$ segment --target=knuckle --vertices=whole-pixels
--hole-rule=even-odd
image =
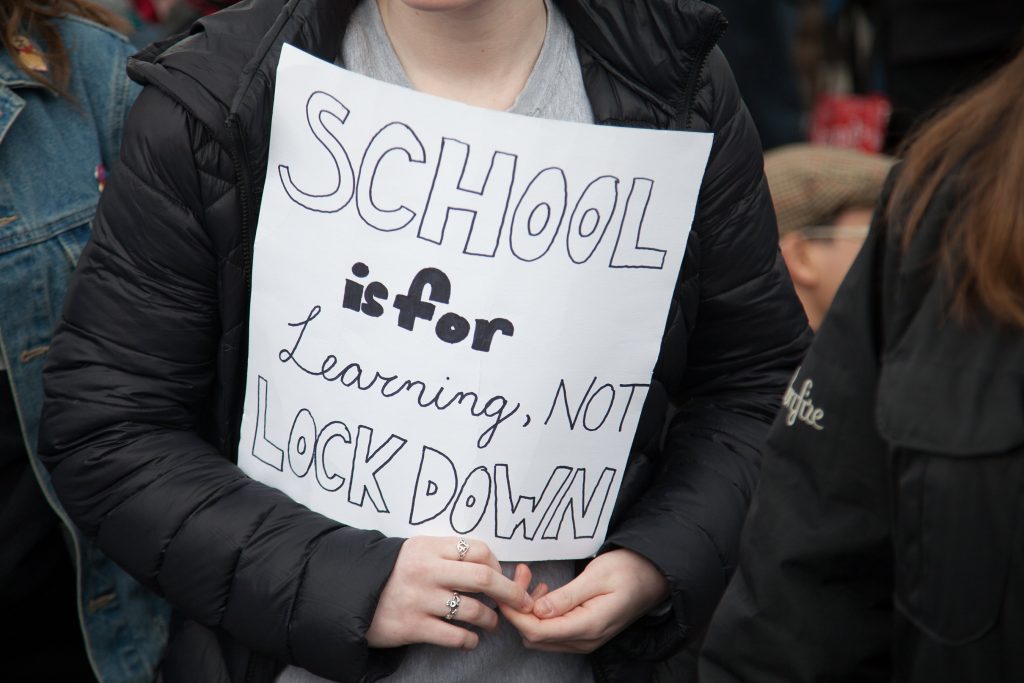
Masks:
[[[483,565],[480,565],[474,569],[473,579],[479,587],[485,589],[491,587],[494,581],[494,571],[488,567]]]
[[[489,629],[493,629],[498,627],[499,622],[497,614],[489,609],[485,609],[485,613],[481,617],[482,625]]]
[[[469,621],[474,622],[480,619],[483,615],[482,605],[476,601],[469,602],[464,600],[461,607],[459,616],[465,621]]]
[[[526,626],[521,631],[521,635],[524,643],[535,644],[539,643],[541,640],[540,635],[532,627]]]

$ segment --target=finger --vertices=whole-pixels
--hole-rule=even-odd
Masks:
[[[593,626],[589,620],[579,618],[575,612],[570,616],[552,618],[547,620],[538,618],[533,614],[524,614],[511,609],[506,606],[500,606],[503,615],[520,634],[524,644],[531,649],[548,651],[575,652],[575,649],[567,649],[586,639],[590,635],[589,628]]]
[[[495,632],[498,628],[498,614],[478,600],[468,596],[460,595],[458,607],[455,614],[450,621],[464,623],[478,627],[489,632]],[[448,602],[452,597],[450,593],[447,597],[437,599],[432,604],[436,606],[430,611],[438,617],[446,620],[450,610]]]
[[[603,593],[601,583],[585,572],[572,581],[542,597],[534,605],[534,614],[543,619],[548,619],[561,616],[566,614],[579,605]]]
[[[416,641],[454,649],[473,650],[479,643],[479,636],[472,631],[444,620],[431,618],[426,620],[424,624],[418,629],[418,637]]]
[[[513,581],[524,588],[528,589],[529,585],[532,580],[532,572],[528,565],[524,564],[517,564],[513,578]],[[549,592],[549,586],[545,583],[541,581],[530,593],[531,597],[536,600]]]
[[[468,547],[464,554],[462,561],[486,565],[500,572],[500,564],[497,558],[491,550],[484,542],[466,537],[442,537],[437,539],[440,545],[441,556],[448,560],[459,561],[459,541],[464,539]]]
[[[593,642],[602,642],[607,632],[605,627],[607,615],[601,610],[577,609],[564,616],[540,619],[532,614],[516,614],[511,610],[503,609],[503,613],[509,621],[519,632],[524,642],[529,644],[532,649],[540,649],[551,646],[564,647],[578,647],[582,644]]]
[[[525,590],[527,590],[532,579],[532,572],[528,565],[521,563],[516,565],[513,577],[513,582],[520,586]]]
[[[533,611],[534,601],[525,588],[504,576],[501,572],[484,565],[468,563],[448,563],[445,568],[446,576],[438,576],[434,577],[438,584],[448,586],[461,593],[483,593],[497,602],[506,604],[523,611]]]
[[[540,621],[532,612],[524,612],[513,608],[499,602],[498,607],[502,614],[521,635],[525,631],[533,629],[535,624]]]

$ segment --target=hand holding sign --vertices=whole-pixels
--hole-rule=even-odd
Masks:
[[[535,650],[586,654],[592,652],[656,606],[668,595],[668,582],[655,566],[637,553],[626,549],[617,549],[595,557],[575,580],[550,593],[539,592],[532,613],[525,614],[501,604],[502,613],[520,632],[525,647]],[[516,584],[525,589],[529,585],[531,574],[527,565],[518,565],[515,577]]]
[[[461,561],[457,549],[458,540],[453,537],[424,537],[405,540],[392,573],[381,594],[367,637],[370,647],[395,647],[416,643],[427,643],[451,648],[472,649],[480,642],[477,634],[443,619],[446,615],[446,603],[454,592],[483,594],[508,607],[509,612],[519,609],[527,612],[534,608],[533,600],[524,588],[505,577],[493,552],[483,542],[473,541]],[[455,621],[473,625],[493,633],[499,624],[497,614],[478,600],[461,594]]]

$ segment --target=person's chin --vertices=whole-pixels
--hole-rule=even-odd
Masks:
[[[464,9],[478,4],[485,0],[400,0],[398,1],[410,8],[418,11],[431,12],[440,12]]]

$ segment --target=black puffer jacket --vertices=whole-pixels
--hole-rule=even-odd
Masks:
[[[92,242],[83,256],[49,360],[41,452],[69,514],[119,563],[171,602],[179,616],[165,664],[165,681],[268,681],[283,661],[341,681],[371,680],[389,671],[402,652],[367,649],[364,636],[402,541],[338,525],[245,476],[235,466],[244,377],[251,250],[267,159],[275,68],[284,41],[331,61],[355,0],[253,0],[203,20],[187,39],[150,48],[130,65],[131,76],[146,85],[127,126],[121,164],[103,199]],[[559,3],[576,34],[583,75],[598,123],[712,131],[716,136],[650,395],[644,410],[607,543],[647,556],[670,580],[673,610],[655,623],[639,623],[606,647],[598,658],[602,677],[642,680],[650,671],[630,660],[662,659],[707,622],[734,565],[737,538],[758,471],[760,445],[785,385],[808,342],[805,320],[778,255],[774,216],[762,172],[758,139],[721,54],[713,47],[725,24],[718,11],[702,3],[684,0],[569,0]]]

